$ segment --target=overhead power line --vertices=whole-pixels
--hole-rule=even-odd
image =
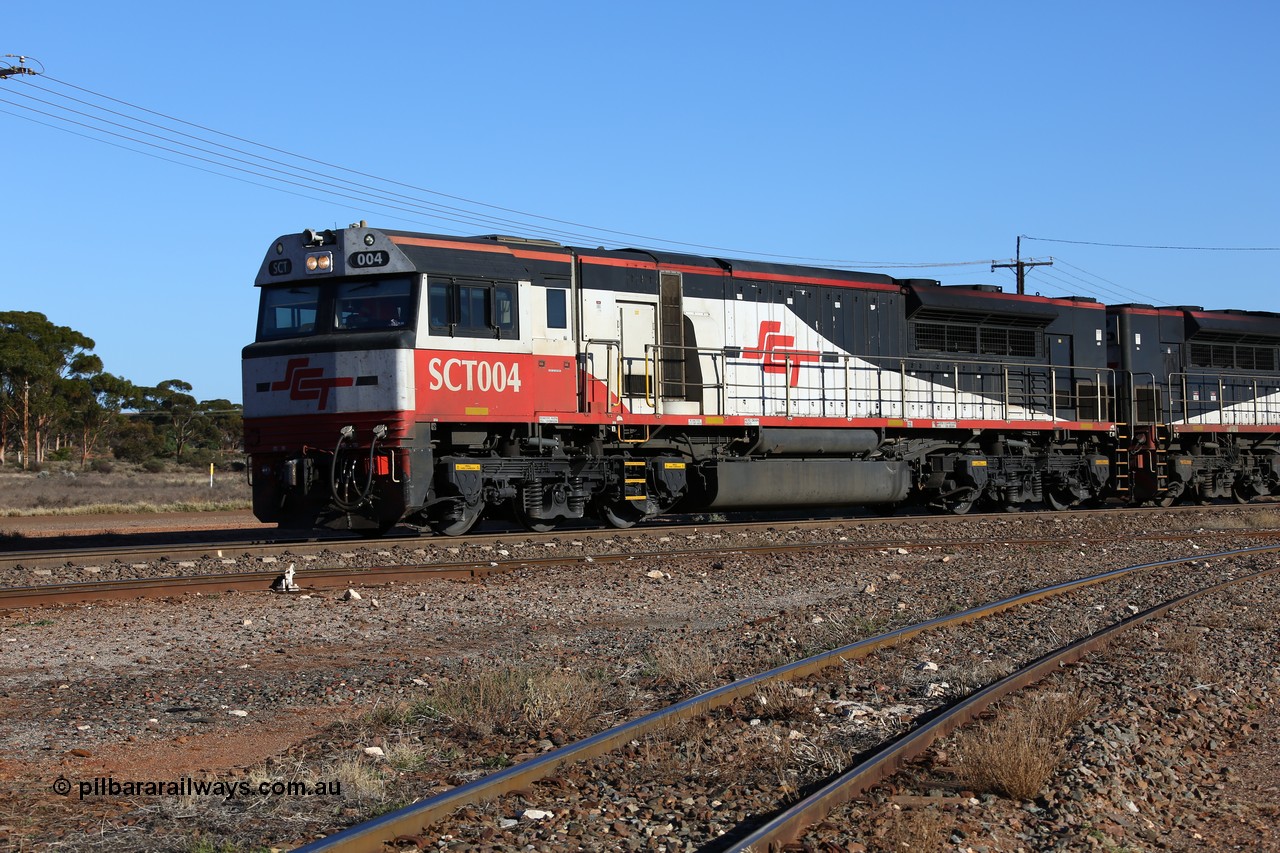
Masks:
[[[1047,238],[1020,235],[1024,239],[1044,242],[1066,244],[1153,250],[1204,251],[1243,252],[1263,252],[1280,251],[1280,247],[1244,247],[1198,246],[1160,245],[1122,243]]]
[[[686,251],[860,269],[920,269],[982,265],[985,261],[949,261],[934,263],[853,260],[777,254],[681,241],[590,225],[510,208],[378,176],[241,137],[144,107],[43,74],[45,81],[83,96],[22,80],[30,91],[7,90],[39,106],[0,97],[0,102],[49,120],[44,121],[14,112],[3,111],[35,123],[65,131],[53,121],[77,128],[66,132],[156,158],[152,151],[164,152],[159,158],[201,170],[302,197],[327,196],[348,205],[381,211],[405,222],[454,223],[440,230],[457,233],[457,226],[510,233],[513,228],[578,244],[624,248],[643,244],[672,247],[671,251]]]

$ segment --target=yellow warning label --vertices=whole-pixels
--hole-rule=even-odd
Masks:
[[[668,462],[664,464],[664,469],[671,470],[682,470],[686,468],[686,464],[682,462]]]
[[[481,471],[481,465],[476,463],[457,463],[455,466],[455,470],[460,471]]]

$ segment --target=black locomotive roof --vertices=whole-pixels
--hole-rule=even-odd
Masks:
[[[650,263],[659,268],[671,268],[687,273],[705,272],[710,275],[728,275],[734,278],[771,280],[795,283],[810,282],[853,286],[870,285],[878,288],[897,287],[902,283],[886,275],[798,265],[720,258],[639,248],[611,249],[598,248],[594,249],[574,249],[581,256],[587,258],[619,258]]]
[[[1280,314],[1270,312],[1229,310],[1209,311],[1186,311],[1186,329],[1188,338],[1204,334],[1220,334],[1258,336],[1269,338],[1280,338]]]
[[[918,311],[925,311],[934,317],[949,313],[961,313],[967,315],[1002,316],[1047,322],[1072,309],[1101,309],[1105,307],[1089,296],[1047,297],[1004,293],[999,286],[978,284],[939,286],[935,283],[915,280],[909,284],[908,314],[914,314]]]

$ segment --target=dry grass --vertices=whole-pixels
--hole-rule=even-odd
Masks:
[[[1253,510],[1242,510],[1237,516],[1229,516],[1225,515],[1194,525],[1219,530],[1268,530],[1280,528],[1280,510],[1272,509],[1255,509]]]
[[[1015,701],[1001,708],[997,719],[975,730],[963,732],[957,739],[953,770],[961,780],[977,789],[990,791],[1018,800],[1032,799],[1040,792],[1061,761],[1065,751],[1064,739],[1067,732],[1092,713],[1097,703],[1095,697],[1063,693],[1041,692]]]
[[[674,645],[664,644],[656,646],[647,657],[647,672],[657,681],[668,684],[680,691],[702,691],[721,683],[720,669],[721,663],[719,655],[707,643]]]
[[[385,782],[376,765],[371,761],[359,755],[347,755],[336,759],[320,772],[314,774],[314,779],[340,783],[343,799],[376,805],[385,801],[387,795]]]
[[[715,756],[709,752],[708,743],[709,735],[704,735],[706,722],[693,720],[674,720],[662,725],[635,746],[636,754],[640,764],[650,770],[656,778],[687,779],[716,775],[720,771]]]
[[[998,659],[985,659],[965,665],[952,667],[948,672],[948,680],[952,685],[953,689],[961,693],[971,692],[986,686],[1004,677],[1014,670],[1016,666],[1012,659],[1003,656]]]
[[[949,820],[936,808],[904,810],[895,805],[890,805],[883,826],[883,835],[878,834],[871,848],[879,853],[932,853],[945,849]]]
[[[735,715],[713,714],[703,718],[671,722],[633,747],[637,763],[656,779],[670,785],[671,780],[696,779],[722,779],[733,784],[772,792],[784,798],[795,795],[804,785],[840,772],[849,765],[851,754],[816,742],[787,727],[764,724],[742,728],[744,722]]]
[[[817,719],[818,713],[813,696],[813,691],[787,682],[772,682],[757,689],[756,693],[752,700],[754,704],[753,712],[756,717],[763,720],[797,721]]]
[[[1175,628],[1162,636],[1160,644],[1162,649],[1173,657],[1179,673],[1186,679],[1196,683],[1211,681],[1214,676],[1213,667],[1202,646],[1203,631],[1192,628]]]
[[[890,620],[882,616],[868,617],[839,614],[823,614],[821,621],[814,622],[811,618],[796,632],[800,637],[802,654],[807,656],[834,649],[877,635],[887,629]]]
[[[576,729],[590,724],[604,709],[606,701],[605,683],[602,677],[564,670],[501,667],[471,670],[457,680],[441,680],[432,694],[400,712],[402,721],[421,719],[442,719],[474,735],[483,736],[496,732],[528,731],[545,733],[555,728]]]
[[[738,750],[723,759],[726,765],[733,768],[731,778],[743,780],[763,791],[773,791],[783,799],[795,796],[804,786],[844,770],[851,760],[850,754],[842,750],[829,748],[804,736],[799,732],[785,726],[781,727],[762,725],[747,730],[739,741]]]
[[[251,503],[250,489],[243,473],[217,472],[211,489],[207,471],[182,470],[170,472],[152,473],[122,466],[109,473],[76,470],[73,466],[48,468],[40,472],[25,472],[11,468],[0,468],[0,517],[17,516],[223,510],[248,508]]]

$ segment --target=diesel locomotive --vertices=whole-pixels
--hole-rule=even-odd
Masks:
[[[1243,501],[1280,490],[1280,314],[1097,303],[1092,298],[1013,295],[994,287],[638,249],[591,249],[498,235],[468,238],[377,229],[360,223],[347,228],[286,234],[272,243],[256,278],[261,294],[255,341],[242,350],[245,435],[256,517],[288,527],[330,526],[376,537],[399,523],[457,536],[488,516],[544,531],[567,519],[594,518],[621,528],[666,511],[922,504],[959,514],[978,504],[1014,509],[1037,502],[1059,509],[1114,498],[1137,504],[1227,498]]]

